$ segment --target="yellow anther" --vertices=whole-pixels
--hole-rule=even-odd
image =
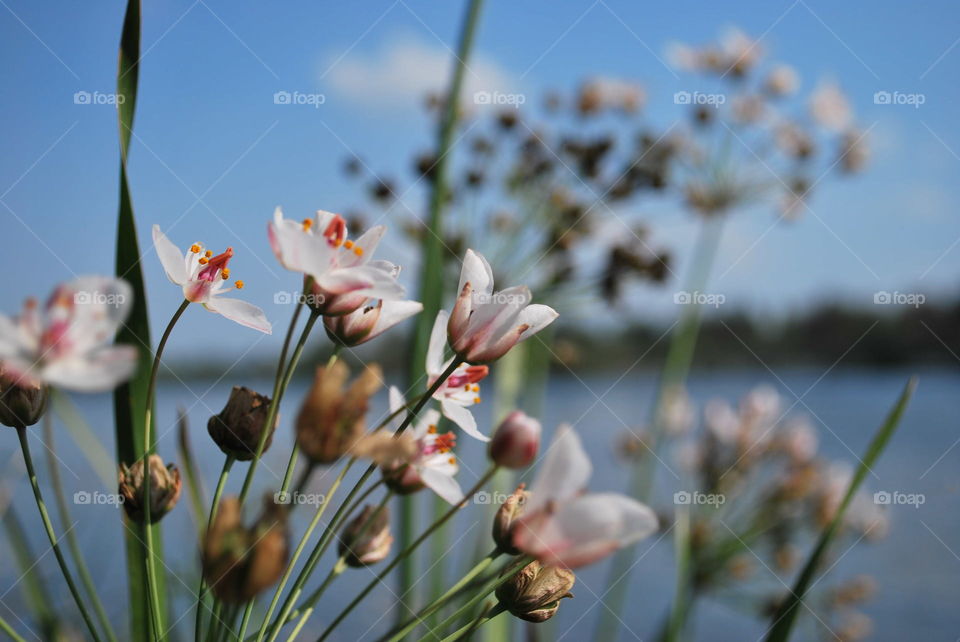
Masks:
[[[431,434],[436,434],[437,432],[437,426],[435,425],[430,425],[428,428],[428,433]]]
[[[468,384],[465,384],[464,389],[465,391],[469,391],[471,390],[471,386],[468,382]]]
[[[313,223],[312,219],[307,218],[302,221],[302,225],[303,231],[309,231],[312,227]]]
[[[230,270],[227,268],[223,268],[221,271],[221,276],[223,280],[227,280],[228,279],[230,274]]]
[[[475,392],[479,392],[480,390],[480,389],[479,385],[474,385],[472,389]]]
[[[354,255],[361,256],[363,255],[363,250],[364,249],[359,246],[357,246],[353,248]]]
[[[207,259],[208,257],[208,259],[213,256],[213,251],[211,250],[206,250],[204,254]]]
[[[235,288],[239,290],[244,288],[244,282],[241,280],[237,280],[234,284]]]
[[[350,240],[346,240],[343,244],[346,249],[350,249],[354,247],[354,243]]]
[[[455,465],[456,463],[456,459],[455,457],[451,457],[448,459],[448,463],[451,465]]]
[[[195,254],[200,252],[201,248],[199,244],[193,244],[190,248],[190,252]]]
[[[478,396],[473,399],[474,404],[478,404],[481,403],[481,398]]]
[[[204,257],[199,258],[199,262],[201,265],[205,265],[208,263],[208,259]]]

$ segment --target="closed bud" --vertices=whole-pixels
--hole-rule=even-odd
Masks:
[[[40,382],[32,383],[25,381],[19,381],[4,370],[0,363],[0,423],[12,427],[25,427],[33,425],[42,417],[46,407],[48,388]]]
[[[394,493],[401,495],[408,495],[422,490],[426,485],[422,478],[414,466],[403,462],[398,462],[383,467],[382,470],[384,482]]]
[[[515,522],[522,514],[529,495],[524,489],[526,485],[521,483],[499,508],[495,514],[492,531],[493,539],[502,552],[512,555],[518,555],[521,551],[512,545],[512,529]]]
[[[558,611],[560,599],[574,596],[570,591],[575,582],[575,574],[568,569],[556,566],[543,566],[538,561],[533,561],[496,589],[496,596],[502,606],[515,616],[526,621],[537,623],[550,619]]]
[[[353,382],[350,386],[344,389],[349,373],[347,366],[339,359],[328,368],[318,368],[314,382],[304,401],[296,422],[296,436],[298,445],[303,453],[314,462],[320,464],[330,464],[349,451],[355,442],[362,437],[365,431],[365,418],[370,398],[381,386],[381,372],[379,366],[373,365],[367,367]]]
[[[533,462],[539,449],[541,432],[541,426],[540,422],[519,410],[514,410],[501,423],[493,435],[489,448],[489,456],[497,465],[513,469],[525,468]]]
[[[217,598],[228,604],[241,604],[252,599],[278,580],[286,567],[289,549],[287,537],[286,512],[283,506],[270,502],[265,502],[265,511],[251,527],[245,527],[242,522],[241,507],[236,497],[230,497],[223,500],[206,536],[203,551],[203,576]]]
[[[214,441],[225,454],[230,455],[241,461],[251,460],[254,456],[266,426],[270,402],[269,398],[245,387],[234,386],[226,405],[220,413],[211,417],[208,422],[208,432]],[[278,422],[276,420],[269,430],[263,448],[263,453],[269,449]]]
[[[149,476],[150,523],[156,523],[175,506],[181,494],[182,481],[178,468],[172,463],[165,466],[161,457],[152,453],[148,458]],[[123,506],[129,518],[138,523],[143,523],[145,515],[144,504],[144,466],[142,458],[130,466],[121,463],[119,475],[119,492],[123,499]]]
[[[394,537],[390,534],[389,513],[387,506],[377,507],[368,504],[359,515],[346,526],[341,535],[339,546],[339,554],[345,556],[345,562],[351,567],[361,567],[380,562],[388,556]]]

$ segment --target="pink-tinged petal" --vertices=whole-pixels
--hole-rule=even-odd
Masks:
[[[26,347],[23,344],[19,324],[5,315],[0,314],[0,360],[6,357],[13,357],[20,353]]]
[[[170,281],[178,285],[183,285],[187,279],[185,260],[183,253],[164,235],[160,229],[159,225],[153,224],[152,233],[155,250],[167,276]]]
[[[483,442],[488,442],[490,438],[482,434],[478,429],[476,421],[469,409],[444,398],[441,402],[441,408],[442,414],[454,423],[468,435]]]
[[[448,313],[444,310],[440,310],[437,315],[430,336],[426,358],[425,368],[428,375],[435,377],[442,373],[443,369],[445,348],[447,343],[447,335]]]
[[[272,326],[266,318],[262,309],[250,303],[237,299],[221,297],[212,297],[205,304],[206,308],[223,316],[239,324],[267,334],[272,334]]]
[[[362,294],[370,298],[393,299],[401,299],[404,294],[404,289],[392,274],[372,266],[360,266],[336,269],[321,275],[314,274],[318,286],[323,290],[334,295],[338,295],[351,293]]]
[[[526,330],[520,335],[520,341],[527,339],[551,324],[559,315],[554,309],[548,306],[539,304],[532,304],[523,309],[516,319],[516,323],[528,326]]]
[[[128,317],[133,305],[133,294],[131,286],[121,279],[102,276],[81,276],[57,288],[47,303],[47,319],[53,320],[63,313],[68,324],[60,340],[75,354],[111,342],[117,331]]]
[[[517,325],[516,321],[522,309],[529,304],[531,297],[530,289],[525,286],[515,286],[499,292],[485,298],[475,294],[474,301],[475,310],[470,319],[467,334],[471,335],[470,343],[472,350],[496,341],[503,335],[507,333]]]
[[[56,360],[44,366],[40,374],[42,379],[54,386],[81,392],[100,392],[110,390],[131,377],[137,365],[138,351],[132,346],[120,345],[106,347],[84,354],[65,359]]]
[[[465,284],[469,281],[474,292],[481,295],[489,295],[493,293],[493,275],[491,267],[485,258],[480,254],[468,248],[465,255],[462,266],[459,284],[457,291],[462,291]]]
[[[541,548],[536,554],[541,562],[574,568],[595,562],[616,550],[647,537],[657,531],[658,521],[654,513],[649,507],[621,494],[611,493],[601,493],[582,496],[561,504],[552,518]]]
[[[352,251],[349,255],[345,255],[340,260],[340,265],[346,267],[360,265],[368,263],[371,257],[377,248],[382,238],[386,231],[386,227],[381,225],[373,227],[354,240],[355,246],[362,249],[362,254],[357,254]]]
[[[466,350],[469,345],[469,335],[467,331],[473,307],[472,286],[467,282],[459,293],[454,305],[447,327],[448,340],[451,347],[458,352]]]
[[[453,505],[460,503],[464,497],[463,493],[457,481],[451,476],[437,470],[427,467],[417,468],[421,478],[426,485],[428,487],[444,500]]]
[[[317,276],[329,270],[332,265],[331,261],[335,251],[323,236],[305,230],[302,223],[284,218],[279,207],[275,210],[274,219],[268,225],[268,237],[276,258],[288,270]]]
[[[396,431],[404,420],[406,413],[397,412],[406,405],[405,395],[395,386],[390,386],[388,390],[389,409],[390,414],[397,413],[390,423],[393,431]]]
[[[592,465],[576,432],[568,425],[564,424],[559,426],[530,487],[531,497],[527,505],[526,511],[532,513],[547,505],[550,501],[561,502],[571,499],[585,489],[592,472]]]
[[[370,333],[366,339],[367,341],[381,334],[401,322],[412,316],[421,312],[423,308],[423,304],[419,302],[406,300],[394,301],[389,300],[387,301],[381,301],[381,309],[379,318]]]

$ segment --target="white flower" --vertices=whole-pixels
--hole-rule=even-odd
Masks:
[[[131,287],[124,281],[110,277],[84,276],[56,287],[42,311],[34,299],[27,301],[20,316],[14,320],[0,314],[0,363],[6,375],[22,385],[36,385],[43,383],[84,392],[97,392],[111,389],[130,378],[137,365],[137,349],[128,345],[108,345],[128,315],[133,301]]]
[[[336,316],[352,312],[364,305],[371,298],[393,300],[403,298],[404,290],[396,278],[396,266],[386,261],[370,260],[386,229],[383,225],[373,227],[354,241],[347,238],[347,224],[340,215],[319,210],[314,217],[299,222],[284,218],[280,207],[275,209],[274,220],[268,224],[269,240],[276,257],[285,268],[313,277],[312,304],[325,315]]]
[[[357,346],[373,339],[402,321],[422,311],[423,307],[421,302],[402,300],[398,301],[381,299],[373,305],[372,300],[351,313],[339,316],[324,316],[324,324],[328,334],[335,340],[349,347]]]
[[[810,97],[810,112],[815,121],[825,128],[837,132],[841,132],[849,127],[853,120],[853,113],[849,101],[837,84],[830,82],[821,82]]]
[[[487,376],[489,369],[484,365],[475,365],[461,364],[440,386],[432,397],[439,401],[442,414],[471,436],[482,441],[490,441],[488,437],[479,432],[476,421],[468,407],[481,402],[479,382]],[[441,374],[451,365],[452,359],[443,361],[448,321],[448,312],[441,310],[438,314],[431,333],[425,364],[429,387],[433,385]]]
[[[531,294],[527,286],[518,286],[494,293],[492,269],[484,257],[468,248],[464,259],[458,289],[459,295],[449,319],[448,328],[449,343],[456,354],[466,362],[474,364],[491,362],[499,358],[519,342],[532,336],[554,321],[559,314],[547,305],[530,304]]]
[[[530,495],[522,515],[512,530],[514,546],[527,554],[536,556],[541,563],[562,565],[571,568],[595,562],[616,550],[647,537],[658,529],[658,519],[649,507],[624,495],[613,493],[583,494],[592,471],[592,466],[575,431],[568,425],[561,424],[530,489]]]
[[[459,469],[456,458],[451,450],[455,447],[456,438],[453,432],[438,435],[437,426],[440,419],[440,413],[433,409],[425,411],[411,430],[416,446],[416,453],[408,463],[409,467],[398,472],[401,476],[399,481],[404,487],[415,488],[423,484],[449,503],[457,504],[463,500],[463,493],[455,477]],[[389,392],[390,412],[399,412],[406,404],[404,396],[396,387],[390,387]],[[402,412],[395,422],[394,429],[398,427],[402,419]]]

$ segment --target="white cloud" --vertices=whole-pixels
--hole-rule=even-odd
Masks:
[[[428,93],[442,91],[449,81],[454,53],[438,43],[434,46],[410,36],[396,37],[377,51],[364,54],[350,54],[339,60],[334,55],[327,60],[322,81],[343,98],[371,108],[394,110],[398,108],[419,108]],[[517,82],[514,76],[493,61],[480,54],[471,58],[465,75],[463,97],[471,105],[476,92],[498,92],[502,94],[516,93]]]

